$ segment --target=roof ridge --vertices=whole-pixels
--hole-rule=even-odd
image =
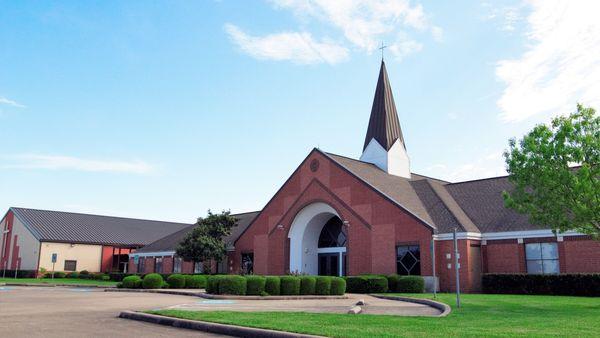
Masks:
[[[503,176],[498,176],[483,178],[469,180],[456,182],[449,182],[448,185],[455,185],[465,183],[475,182],[489,180],[505,178],[509,177],[511,175],[501,175]]]
[[[188,223],[169,221],[164,221],[152,219],[146,219],[130,217],[114,216],[95,214],[78,212],[64,211],[53,210],[43,209],[32,208],[16,207],[11,207],[8,209],[15,210],[15,209],[20,210],[29,210],[34,211],[49,212],[65,214],[69,214],[89,216],[99,217],[114,218],[130,220],[146,221],[153,222],[169,223],[176,224],[189,225],[194,223]]]
[[[444,205],[447,210],[449,211],[452,216],[457,222],[465,231],[469,231],[466,226],[473,227],[478,231],[481,232],[479,228],[462,208],[458,202],[454,198],[450,192],[446,190],[445,185],[440,184],[431,180],[425,180],[432,190]],[[446,201],[444,197],[440,195],[440,190],[441,188],[447,195],[450,199],[450,201]],[[464,224],[461,220],[462,216],[466,217],[464,218],[471,224]],[[454,202],[454,206],[450,206],[447,202]],[[455,211],[461,212],[463,215],[457,215]],[[458,207],[458,210],[454,210],[454,207]],[[438,184],[439,188],[435,186],[434,184]]]

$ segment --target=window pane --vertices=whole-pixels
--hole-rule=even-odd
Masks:
[[[558,259],[558,252],[557,243],[542,243],[541,248],[542,259]]]
[[[64,267],[64,271],[76,271],[76,261],[74,260],[65,260]]]
[[[530,274],[542,274],[543,272],[542,265],[542,261],[540,260],[528,260],[527,263],[527,272]]]
[[[557,260],[544,260],[543,263],[543,273],[548,274],[558,274],[559,272],[559,261]]]
[[[203,266],[202,262],[195,262],[194,265],[194,273],[203,273]]]
[[[397,273],[401,275],[421,275],[420,264],[420,248],[417,244],[417,246],[397,246]]]
[[[541,250],[540,243],[529,243],[531,244],[526,244],[526,259],[529,260],[538,260],[542,258],[541,254]]]

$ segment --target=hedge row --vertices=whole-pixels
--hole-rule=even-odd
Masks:
[[[501,294],[517,294],[540,295],[557,295],[580,296],[600,296],[600,274],[567,274],[545,275],[523,274],[484,274],[482,277],[482,288],[484,293]]]
[[[143,278],[137,275],[130,275],[123,278],[121,284],[120,282],[117,286],[121,288],[129,288],[133,289],[140,288],[148,289],[167,288],[173,288],[177,289],[186,288],[192,289],[205,288],[207,283],[207,279],[205,275],[193,275],[171,274],[165,280],[161,274],[155,273],[145,274]]]
[[[207,293],[216,294],[243,295],[260,295],[264,296],[271,295],[343,295],[346,291],[346,282],[343,278],[326,276],[262,276],[250,275],[246,276],[232,275],[215,275],[208,277],[206,291]]]
[[[347,292],[352,293],[384,293],[388,292],[407,293],[424,293],[424,279],[420,276],[409,276],[391,275],[387,276],[383,275],[362,275],[360,276],[353,276],[345,277],[347,284]]]
[[[101,273],[90,273],[85,270],[81,272],[64,272],[60,271],[50,272],[46,272],[43,277],[46,278],[54,278],[61,279],[59,278],[81,279],[89,279],[105,281],[109,281],[111,277],[107,274]]]

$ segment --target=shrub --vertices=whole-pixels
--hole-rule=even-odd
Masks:
[[[280,294],[283,295],[299,295],[300,289],[300,278],[295,276],[284,276],[280,277]]]
[[[90,277],[90,273],[86,270],[82,270],[81,272],[80,270],[79,277],[81,279],[89,279]]]
[[[106,281],[110,280],[110,277],[106,274],[102,273],[99,273],[91,275],[94,280],[102,280]]]
[[[206,276],[202,275],[185,275],[185,288],[197,289],[202,288],[206,288],[207,280]]]
[[[208,277],[207,282],[206,288],[206,292],[210,294],[218,294],[219,292],[219,280],[223,277],[225,276],[221,275],[214,275]]]
[[[142,281],[142,285],[144,289],[156,289],[161,288],[164,281],[161,275],[156,273],[152,273],[145,275]]]
[[[377,276],[373,275],[375,276],[367,276],[367,282],[368,286],[367,287],[368,293],[384,293],[388,291],[388,281],[386,277],[382,276]]]
[[[122,281],[122,286],[123,288],[127,288],[136,289],[141,287],[142,285],[142,278],[136,275],[131,275],[131,276],[124,277]]]
[[[344,295],[346,290],[346,282],[343,278],[337,277],[332,277],[331,280],[330,295]]]
[[[368,288],[367,277],[363,276],[350,276],[345,278],[346,280],[346,284],[347,292],[352,293],[366,293],[368,292]]]
[[[125,273],[119,272],[109,272],[108,274],[110,278],[109,279],[113,281],[121,282],[127,275]]]
[[[167,282],[170,288],[179,289],[183,288],[185,287],[185,283],[186,281],[184,275],[178,274],[172,274],[167,278]]]
[[[54,273],[54,278],[64,278],[66,277],[66,273],[58,271],[57,271],[55,272]],[[53,273],[51,272],[47,272],[45,276],[45,278],[52,278]]]
[[[591,296],[595,297],[600,296],[600,274],[568,274],[546,275],[522,274],[484,274],[482,278],[482,288],[484,293],[511,294],[529,294],[533,295],[538,294],[580,296]]]
[[[219,294],[232,295],[245,295],[247,286],[246,278],[242,276],[236,275],[228,275],[220,278],[218,282],[218,286]]]
[[[246,277],[245,275],[247,287],[246,288],[246,295],[261,295],[265,290],[266,278],[262,276],[251,275],[247,275]]]
[[[317,277],[311,276],[301,276],[300,279],[300,289],[299,294],[302,295],[314,295],[316,286]]]
[[[393,292],[408,293],[423,293],[425,290],[425,282],[423,277],[419,276],[401,276],[397,283],[397,287]]]
[[[73,278],[75,279],[79,277],[79,273],[77,272],[70,272],[66,274],[66,278]]]
[[[401,292],[399,291],[398,290],[398,281],[400,280],[401,276],[396,274],[392,274],[387,276],[388,284],[388,291],[393,292]]]
[[[280,277],[276,276],[266,276],[265,291],[267,294],[272,295],[280,295],[280,286],[281,282]]]
[[[315,294],[320,295],[328,295],[330,294],[331,284],[332,277],[328,276],[318,276],[316,282]]]

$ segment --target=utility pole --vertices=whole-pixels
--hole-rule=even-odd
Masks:
[[[459,270],[460,266],[459,259],[459,252],[457,242],[457,230],[455,227],[453,231],[454,253],[455,266],[456,284],[456,302],[457,308],[460,308],[460,285]]]

